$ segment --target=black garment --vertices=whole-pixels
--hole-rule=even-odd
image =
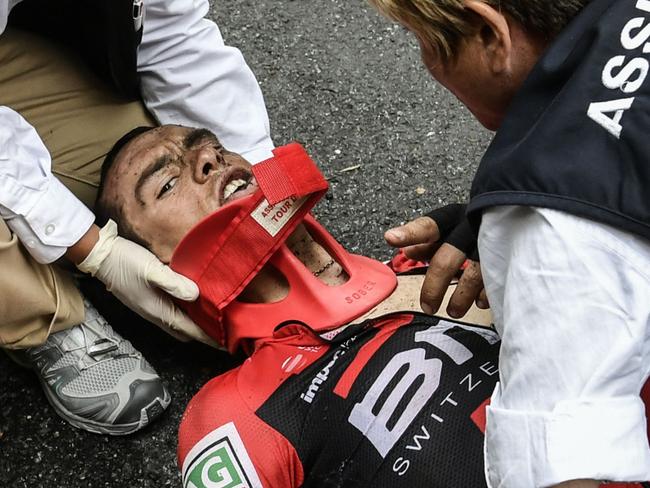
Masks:
[[[132,0],[24,0],[12,9],[9,19],[9,25],[45,36],[65,44],[78,53],[97,75],[112,85],[121,94],[130,99],[138,99],[140,96],[137,72],[137,48],[142,38],[142,28],[136,31],[133,16],[137,14],[139,2]]]
[[[287,381],[256,413],[288,439],[296,449],[307,474],[303,488],[343,487],[404,488],[426,487],[480,487],[485,485],[482,457],[483,433],[471,419],[472,415],[491,394],[497,381],[498,345],[496,333],[484,329],[461,326],[419,314],[406,326],[400,327],[367,361],[345,399],[333,392],[341,377],[359,356],[359,350],[382,334],[382,327],[366,329],[361,335],[355,326],[336,339],[331,350],[311,368]],[[390,411],[391,396],[403,393],[392,414],[383,418],[383,409]],[[300,399],[315,383],[320,386],[311,403]],[[321,385],[313,379],[324,370],[328,370],[329,380]],[[426,399],[419,407],[414,397],[424,394]],[[373,389],[380,394],[376,403],[370,400]],[[379,427],[374,436],[363,430]],[[425,363],[434,374],[424,376]],[[445,353],[440,346],[443,341],[449,349]],[[287,419],[286,411],[292,411],[292,420]],[[378,442],[383,443],[384,453],[378,449]],[[428,335],[433,344],[423,340]],[[457,354],[452,360],[450,350]],[[395,435],[392,439],[384,430]],[[406,427],[400,432],[400,424]]]
[[[425,215],[434,220],[438,228],[440,235],[439,241],[449,244],[459,250],[472,260],[479,261],[477,246],[477,235],[467,218],[466,214],[467,208],[467,204],[449,204],[431,211]]]
[[[264,487],[277,488],[300,486],[307,488],[421,488],[484,487],[483,449],[484,407],[496,384],[499,342],[496,333],[490,329],[467,326],[422,314],[393,314],[355,326],[350,326],[331,341],[324,340],[303,326],[289,325],[277,331],[273,338],[256,345],[256,352],[241,366],[211,381],[190,401],[179,432],[179,456],[184,469],[184,483],[191,481],[200,487],[201,473],[209,460],[220,463],[233,479],[254,476],[242,460],[248,457]],[[238,432],[243,444],[241,449],[234,448],[228,464],[217,445],[238,445],[231,433],[221,433],[229,425]],[[214,452],[206,455],[205,440],[216,432]]]
[[[497,205],[518,205],[554,208],[611,225],[650,238],[650,83],[647,79],[650,55],[650,1],[593,0],[559,36],[535,67],[516,97],[494,140],[483,158],[473,184],[468,212],[474,225],[478,227],[482,210]]]

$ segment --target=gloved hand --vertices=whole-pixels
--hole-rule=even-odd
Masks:
[[[99,232],[99,239],[85,259],[77,265],[80,270],[98,278],[124,304],[147,320],[159,326],[168,333],[180,340],[194,339],[214,345],[213,341],[184,313],[179,309],[170,296],[187,301],[193,301],[198,298],[199,292],[197,285],[189,279],[176,273],[158,260],[156,256],[146,249],[117,235],[117,224],[110,220]]]
[[[453,204],[439,208],[428,214],[404,225],[385,232],[385,238],[389,245],[403,249],[408,258],[430,262],[421,293],[421,306],[424,311],[432,314],[438,311],[449,286],[456,276],[464,262],[469,258],[468,265],[463,271],[457,287],[450,300],[447,309],[449,316],[459,318],[466,314],[474,301],[479,308],[485,309],[489,307],[482,280],[476,244],[476,238],[465,215],[466,204]]]

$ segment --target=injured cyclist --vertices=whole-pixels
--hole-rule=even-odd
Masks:
[[[121,139],[105,161],[97,214],[115,221],[121,234],[143,244],[172,267],[197,282],[202,296],[186,312],[221,346],[233,352],[242,349],[249,357],[242,365],[213,379],[191,400],[180,428],[178,453],[185,487],[239,485],[252,487],[331,486],[415,487],[426,486],[485,486],[482,454],[485,404],[496,383],[499,339],[491,329],[419,314],[418,276],[399,276],[375,260],[347,253],[308,212],[327,189],[327,183],[298,144],[276,149],[275,157],[252,168],[243,158],[224,149],[209,131],[167,125],[162,128],[137,130]]]
[[[419,314],[420,276],[399,276],[378,261],[347,253],[308,212],[328,188],[326,181],[301,147],[294,144],[274,150],[275,157],[252,167],[242,157],[224,149],[214,135],[206,130],[167,126],[137,129],[120,140],[107,157],[102,174],[98,215],[114,220],[122,234],[145,245],[161,259],[199,284],[200,300],[184,307],[190,316],[220,346],[232,352],[242,350],[250,357],[241,365],[211,380],[190,402],[179,430],[178,455],[185,487],[244,486],[269,488],[347,486],[367,487],[486,486],[483,467],[484,409],[497,381],[499,339],[490,328]],[[485,313],[477,310],[474,322],[490,323]]]

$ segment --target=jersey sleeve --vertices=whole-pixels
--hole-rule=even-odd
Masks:
[[[294,448],[287,439],[259,418],[247,404],[237,388],[237,369],[212,380],[192,399],[187,408],[179,429],[178,461],[181,468],[184,488],[207,488],[211,486],[243,486],[253,488],[289,488],[301,486],[304,478],[302,466]]]

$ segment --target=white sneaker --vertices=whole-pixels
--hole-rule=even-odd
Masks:
[[[44,345],[20,351],[7,351],[12,358],[22,365],[33,369],[38,376],[48,400],[60,416],[74,426],[91,432],[114,435],[122,435],[132,433],[146,426],[163,413],[172,399],[157,373],[133,346],[115,332],[89,301],[84,300],[85,318],[82,323],[72,328],[51,335]]]

